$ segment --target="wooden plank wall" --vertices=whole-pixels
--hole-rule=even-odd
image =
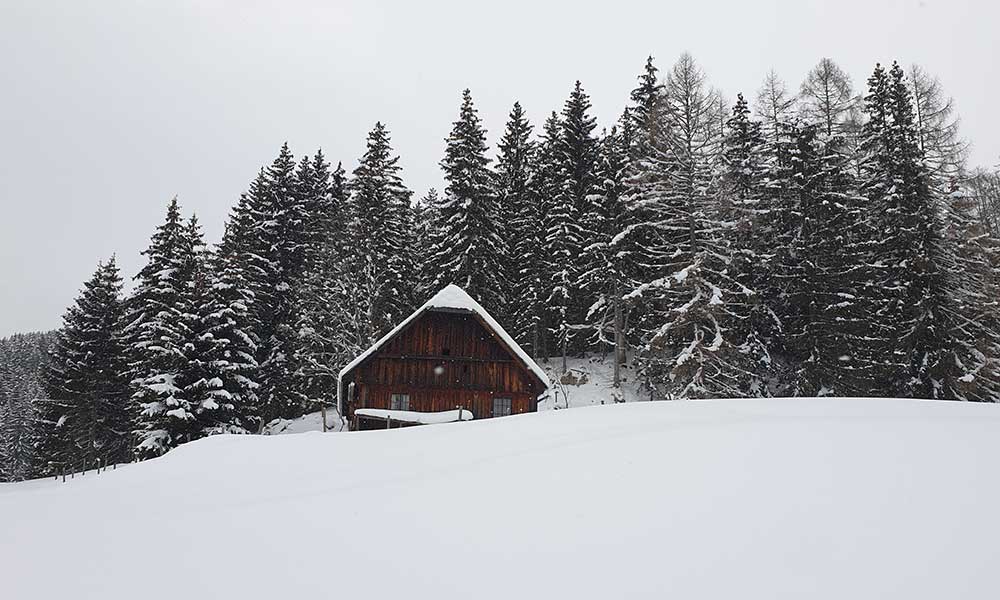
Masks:
[[[492,403],[494,397],[512,398],[512,414],[517,414],[537,411],[537,404],[534,395],[525,393],[512,393],[500,391],[483,391],[456,389],[419,389],[388,385],[365,385],[359,390],[358,399],[354,408],[390,409],[391,395],[395,393],[409,393],[409,410],[421,412],[437,412],[453,410],[459,407],[472,411],[475,419],[492,418]]]
[[[467,314],[428,312],[403,333],[390,341],[365,364],[355,371],[355,380],[359,383],[401,385],[427,388],[458,387],[466,389],[523,392],[533,392],[533,380],[520,363],[514,361],[506,351],[473,316]]]
[[[355,393],[349,412],[361,407],[389,409],[391,393],[406,393],[410,395],[409,410],[425,412],[452,410],[459,406],[472,411],[477,419],[492,417],[493,397],[508,397],[512,399],[512,414],[536,411],[537,407],[536,397],[542,391],[524,366],[514,360],[507,351],[472,314],[452,312],[427,312],[398,336],[388,342],[372,357],[354,371]]]

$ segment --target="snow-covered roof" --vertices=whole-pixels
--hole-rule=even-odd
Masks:
[[[395,421],[424,424],[439,424],[473,420],[474,416],[470,410],[455,410],[436,412],[425,412],[363,408],[355,411],[356,415],[374,418],[385,419],[390,418]]]
[[[437,293],[413,313],[344,367],[339,373],[338,380],[342,379],[346,374],[364,361],[421,315],[430,310],[439,309],[468,311],[477,315],[514,354],[543,384],[548,385],[548,377],[544,371],[516,342],[480,304],[457,285],[450,284]],[[342,392],[341,386],[338,381],[338,403]]]

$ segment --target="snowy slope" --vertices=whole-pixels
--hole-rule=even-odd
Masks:
[[[49,481],[0,485],[0,597],[20,599],[51,598],[392,598],[892,598],[1000,598],[1000,571],[996,564],[1000,525],[1000,481],[995,464],[1000,453],[1000,406],[893,400],[743,400],[609,405],[454,424],[372,432],[270,436],[219,436],[186,445],[160,459],[62,484]]]
[[[613,403],[613,365],[609,357],[602,358],[598,354],[581,358],[573,357],[567,359],[567,373],[562,373],[561,358],[555,357],[541,363],[551,382],[548,397],[539,403],[539,411],[567,408],[572,408]],[[622,368],[622,384],[620,392],[623,401],[628,402],[648,400],[648,394],[642,392],[630,369]]]

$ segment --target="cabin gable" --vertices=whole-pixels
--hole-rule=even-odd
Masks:
[[[545,391],[547,382],[540,380],[537,367],[526,365],[518,353],[505,342],[504,337],[490,327],[486,317],[471,310],[443,308],[429,308],[419,312],[389,338],[383,340],[358,362],[342,374],[341,388],[345,393],[343,414],[350,419],[357,408],[435,412],[450,411],[459,408],[471,411],[476,419],[537,411],[537,397]]]

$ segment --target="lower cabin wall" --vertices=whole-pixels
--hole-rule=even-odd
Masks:
[[[511,398],[511,415],[537,411],[537,399],[533,395],[521,392],[517,393],[476,390],[450,389],[407,388],[403,386],[390,386],[366,384],[359,384],[349,411],[353,415],[353,409],[362,408],[390,409],[390,398],[393,393],[409,394],[409,406],[407,410],[421,412],[440,412],[454,410],[459,407],[471,411],[476,419],[492,418],[493,398]]]

